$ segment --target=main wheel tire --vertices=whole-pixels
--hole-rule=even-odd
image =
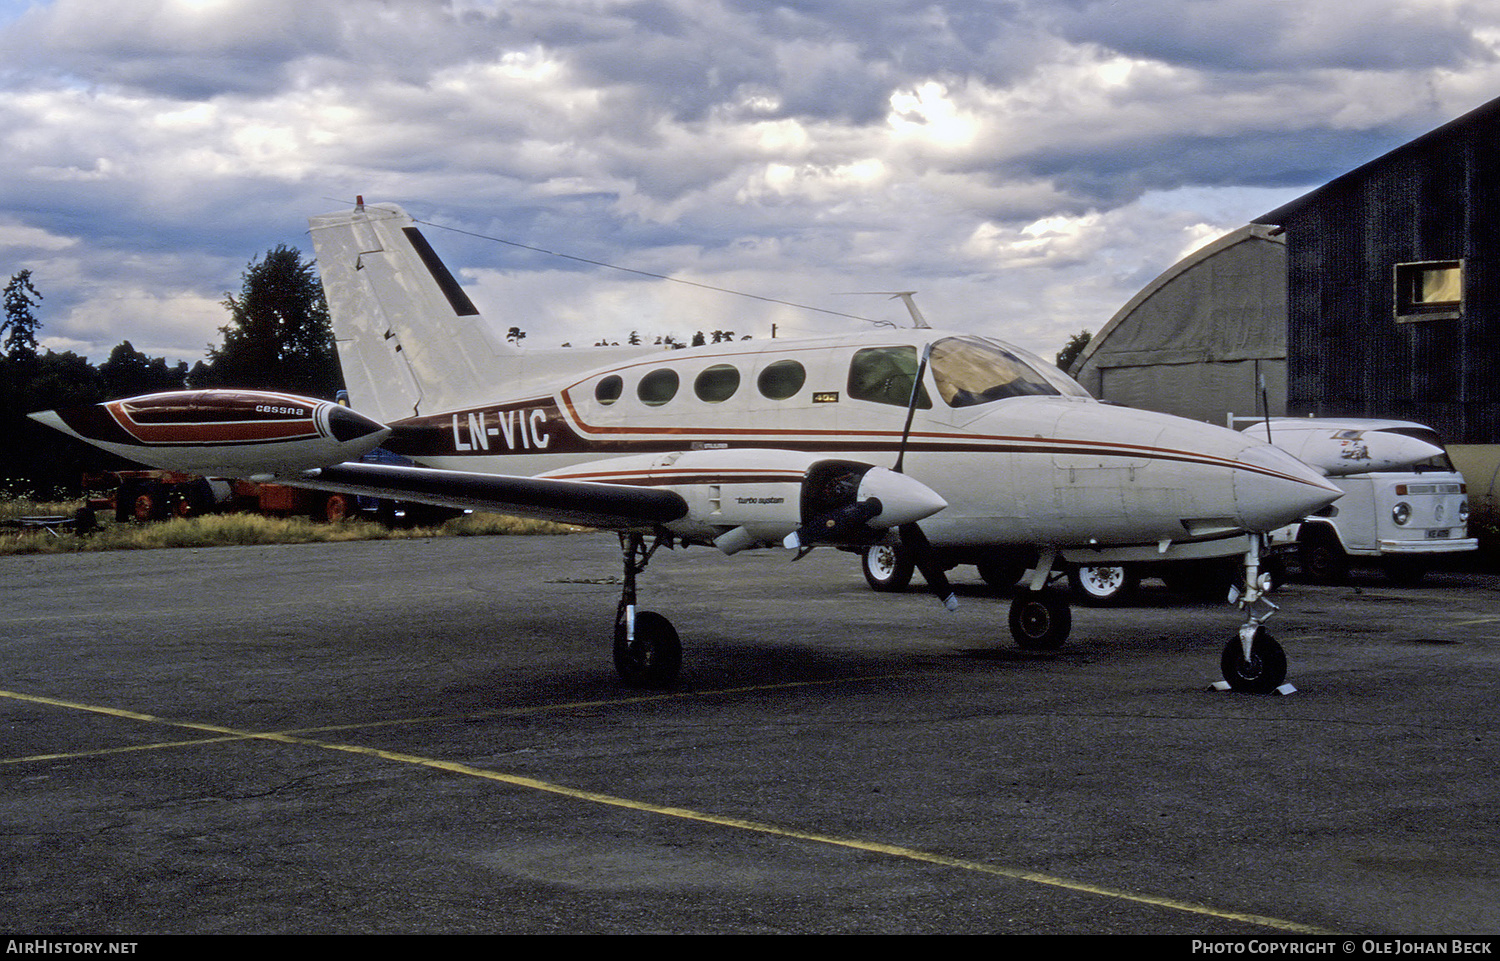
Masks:
[[[1028,565],[1023,562],[1004,559],[989,559],[979,562],[976,566],[981,579],[993,590],[1002,592],[1012,590],[1026,572]]]
[[[1282,647],[1264,628],[1257,628],[1252,641],[1250,659],[1246,662],[1239,637],[1232,638],[1223,650],[1221,657],[1221,673],[1233,690],[1244,693],[1264,694],[1273,692],[1285,681],[1287,666],[1286,656]]]
[[[872,589],[882,592],[903,592],[910,583],[915,567],[914,561],[909,551],[900,545],[876,545],[866,549],[862,556],[862,568],[865,578]]]
[[[669,686],[677,679],[681,662],[681,647],[679,637],[672,623],[662,615],[649,611],[636,612],[634,640],[627,639],[623,620],[616,623],[614,645],[614,661],[620,678],[627,686],[657,688]]]
[[[1069,572],[1069,580],[1075,598],[1088,606],[1103,607],[1119,605],[1129,600],[1139,586],[1139,576],[1135,570],[1125,565],[1086,565],[1072,568]]]
[[[1320,528],[1314,528],[1301,538],[1299,546],[1299,560],[1303,575],[1315,583],[1327,585],[1338,585],[1346,583],[1349,577],[1349,559],[1334,534]]]
[[[1055,650],[1063,644],[1071,630],[1071,610],[1064,595],[1055,590],[1045,589],[1038,591],[1027,590],[1019,593],[1011,605],[1009,616],[1010,631],[1018,646],[1027,650]]]

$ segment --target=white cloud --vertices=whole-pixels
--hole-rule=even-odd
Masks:
[[[876,15],[852,0],[773,5],[741,0],[465,0],[122,0],[107,9],[79,0],[50,0],[0,19],[0,256],[33,269],[48,299],[44,330],[101,360],[120,338],[174,357],[196,358],[224,318],[218,302],[250,259],[278,242],[305,245],[305,218],[354,197],[399,201],[424,218],[550,249],[801,302],[900,320],[900,304],[848,304],[841,291],[913,289],[933,321],[1008,335],[1046,354],[1083,326],[1095,328],[1186,249],[1481,103],[1500,88],[1500,12],[1469,0],[1350,0],[1336,8],[1281,0],[1151,0],[1138,4],[895,0]],[[537,346],[642,331],[845,329],[855,322],[589,269],[452,235],[432,237],[504,328],[520,296],[528,317],[553,317],[527,339]]]

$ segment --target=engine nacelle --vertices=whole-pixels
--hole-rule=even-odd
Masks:
[[[711,543],[730,554],[747,548],[785,543],[789,535],[798,534],[796,544],[863,545],[879,539],[890,528],[916,521],[942,510],[947,503],[929,488],[908,476],[866,463],[823,458],[809,452],[749,449],[719,449],[617,458],[557,470],[539,476],[597,482],[665,487],[681,495],[690,507],[686,516],[667,525],[668,530],[692,542]]]
[[[357,459],[374,449],[391,433],[388,427],[334,402],[279,393],[243,390],[197,390],[149,394],[100,404],[31,414],[32,418],[104,450],[157,469],[242,478],[294,473]]]

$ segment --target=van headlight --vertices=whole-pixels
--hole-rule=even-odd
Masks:
[[[1469,506],[1466,500],[1460,502],[1458,510],[1458,517],[1461,523],[1467,524],[1469,517]]]
[[[1411,518],[1411,506],[1405,502],[1398,502],[1392,509],[1392,518],[1397,525],[1405,526]]]

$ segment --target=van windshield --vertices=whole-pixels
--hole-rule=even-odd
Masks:
[[[956,408],[974,406],[1013,397],[1045,395],[1089,396],[1083,389],[1060,374],[1051,377],[1034,360],[1025,358],[1017,351],[987,338],[975,337],[950,337],[934,342],[930,362],[937,390],[948,406]]]

